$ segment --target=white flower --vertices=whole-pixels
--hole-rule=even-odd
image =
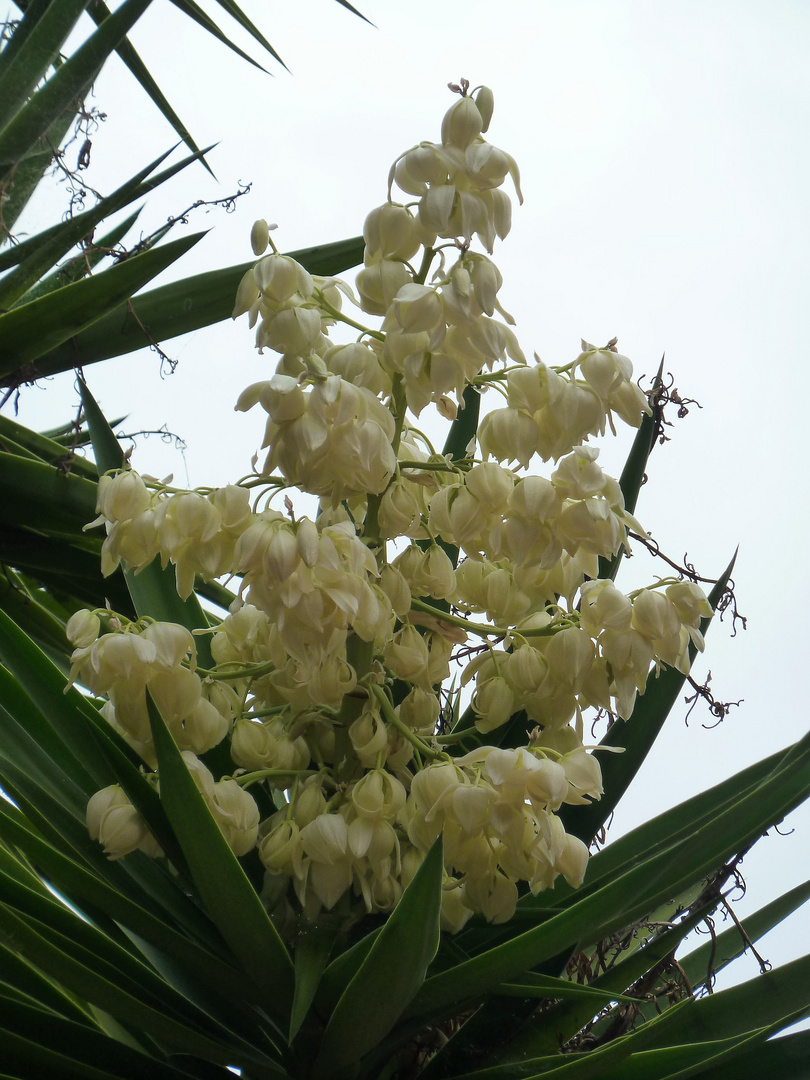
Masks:
[[[88,802],[86,813],[87,825],[91,838],[101,843],[108,858],[112,860],[118,859],[135,850],[141,850],[155,858],[163,853],[142,817],[131,803],[120,785],[113,785],[95,793]]]

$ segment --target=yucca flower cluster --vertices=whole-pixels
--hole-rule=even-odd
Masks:
[[[267,222],[256,223],[251,239],[258,261],[239,286],[234,315],[248,314],[258,348],[279,355],[268,378],[243,390],[235,407],[267,413],[262,460],[247,479],[218,490],[184,492],[126,469],[101,479],[96,524],[106,524],[102,569],[174,564],[179,595],[189,597],[196,580],[233,576],[240,584],[229,615],[210,629],[214,669],[197,669],[194,637],[180,627],[143,620],[130,624],[108,612],[79,612],[69,623],[74,679],[108,701],[101,711],[152,771],[156,766],[146,698],[153,697],[229,844],[241,856],[256,848],[266,873],[263,897],[279,923],[337,908],[347,914],[391,911],[437,836],[442,835],[445,861],[444,926],[455,932],[475,913],[498,923],[511,918],[521,888],[548,889],[559,875],[577,886],[585,873],[588,849],[562,829],[559,807],[600,798],[602,784],[598,758],[583,745],[584,712],[601,709],[628,718],[652,671],[665,664],[688,670],[690,643],[702,648],[700,621],[712,611],[697,585],[668,579],[627,595],[599,575],[599,559],[613,559],[643,527],[626,511],[620,485],[600,469],[591,440],[619,421],[636,427],[649,407],[615,341],[600,349],[585,342],[574,360],[557,368],[525,357],[498,297],[503,278],[489,255],[512,224],[506,178],[520,191],[516,162],[485,140],[493,109],[492,91],[460,85],[436,143],[424,142],[402,154],[390,171],[388,200],[365,220],[365,260],[353,290],[341,281],[316,277],[271,245]],[[136,849],[162,854],[119,788],[96,794],[87,809],[90,830],[114,859]],[[461,453],[440,453],[417,423],[431,406],[450,423],[489,389],[506,401],[483,415],[475,437]],[[226,739],[233,773],[215,779],[199,758]],[[317,511],[295,512],[295,491],[317,499]],[[515,714],[525,714],[520,746],[514,747]],[[354,341],[333,340],[334,328],[352,331]]]

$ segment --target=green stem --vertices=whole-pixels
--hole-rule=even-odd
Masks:
[[[395,432],[392,441],[392,446],[395,456],[398,451],[407,410],[406,398],[403,378],[401,374],[395,374],[392,381],[392,401],[395,418]]]
[[[388,723],[398,731],[423,755],[432,759],[436,759],[443,756],[443,752],[439,750],[434,750],[406,726],[395,713],[394,709],[383,688],[375,683],[365,683],[366,687],[370,694],[377,698],[383,718]]]
[[[414,461],[399,461],[399,469],[413,469],[425,472],[434,471],[439,471],[458,472],[464,470],[457,464],[451,464],[445,463],[439,464]]]
[[[298,778],[304,776],[317,775],[317,770],[290,770],[264,769],[232,777],[237,783],[243,786],[248,786],[265,779],[277,777],[281,778],[290,776]]]
[[[415,284],[424,284],[431,264],[436,253],[432,247],[425,248],[420,268],[414,279]]]
[[[223,671],[198,667],[197,671],[202,677],[222,681],[239,680],[245,678],[257,678],[277,670],[271,661],[259,664],[240,665],[236,671]]]
[[[477,729],[473,728],[469,728],[462,731],[436,736],[434,740],[442,746],[452,745],[463,741],[478,734]]]
[[[318,303],[322,310],[335,319],[357,330],[364,335],[372,337],[380,341],[385,341],[385,334],[381,332],[372,330],[347,316],[328,302],[319,291],[318,294]]]
[[[533,637],[551,636],[568,626],[579,624],[570,618],[566,618],[558,623],[546,627],[521,629],[507,628],[491,625],[476,623],[441,610],[426,603],[418,598],[413,598],[411,604],[412,609],[432,615],[444,622],[454,625],[483,637],[495,636],[504,637],[509,634],[516,635],[524,638]]]

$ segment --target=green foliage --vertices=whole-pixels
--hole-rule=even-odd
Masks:
[[[810,737],[768,757],[602,848],[590,863],[585,885],[521,897],[515,917],[505,926],[472,922],[454,938],[439,933],[442,855],[438,840],[387,921],[376,916],[347,928],[337,911],[284,940],[262,906],[257,862],[231,853],[154,704],[149,713],[160,767],[160,794],[142,774],[138,759],[100,714],[96,702],[69,684],[70,650],[63,629],[74,610],[107,600],[121,613],[173,619],[194,630],[207,627],[217,614],[206,614],[196,595],[183,605],[170,575],[153,565],[138,576],[119,572],[104,580],[99,569],[100,538],[83,527],[95,516],[98,474],[121,464],[121,450],[111,428],[84,387],[84,408],[90,432],[38,434],[0,416],[0,1044],[3,1076],[130,1080],[231,1076],[235,1065],[247,1079],[806,1077],[810,1034],[772,1037],[810,1012],[810,957],[707,995],[715,975],[810,897],[810,883],[799,885],[736,926],[674,960],[687,933],[724,907],[724,889],[738,857],[810,794]],[[93,209],[0,251],[0,337],[4,386],[116,356],[229,317],[237,282],[249,264],[198,275],[133,296],[200,239],[200,235],[156,246],[97,273],[103,258],[90,240],[101,221],[138,201],[206,153],[198,148],[125,37],[150,0],[127,0],[113,15],[100,0],[32,0],[0,53],[0,185],[5,185],[4,224],[9,231],[48,166],[76,111],[76,100],[115,50],[192,152],[178,164],[155,174],[163,158],[146,166]],[[568,829],[590,842],[638,772],[684,683],[681,673],[666,668],[639,699],[633,718],[613,724],[604,742],[626,747],[625,755],[604,755],[606,797],[598,804],[568,808]],[[169,858],[153,860],[134,852],[123,860],[109,861],[84,824],[87,801],[102,786],[119,783],[143,816]],[[359,238],[293,253],[312,273],[332,274],[356,263],[363,251]],[[652,421],[644,421],[621,479],[627,505],[634,506],[653,438]],[[472,390],[444,450],[462,456],[478,417]],[[85,9],[99,27],[69,60],[61,57],[62,44]],[[217,22],[188,0],[179,9],[233,49]],[[219,0],[265,51],[278,55],[232,0]],[[220,585],[199,586],[209,612],[232,599]],[[109,227],[102,245],[120,240],[136,218]],[[516,715],[500,736],[503,746],[526,726]],[[92,436],[95,463],[70,452]],[[711,594],[714,609],[722,600],[732,565]],[[471,714],[457,718],[455,731],[472,727]]]

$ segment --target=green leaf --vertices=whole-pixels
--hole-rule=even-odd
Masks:
[[[167,1063],[108,1037],[98,1030],[58,1016],[23,998],[12,997],[10,988],[0,994],[2,1021],[3,1067],[23,1076],[83,1080],[96,1080],[109,1077],[127,1080],[138,1075],[147,1076],[152,1080],[181,1080],[189,1075]],[[213,1066],[211,1076],[225,1080],[233,1074]]]
[[[377,927],[363,936],[349,948],[344,951],[333,960],[326,969],[318,987],[315,1002],[316,1011],[325,1015],[330,1014],[348,985],[366,959],[382,928]]]
[[[31,10],[25,13],[21,25],[13,34],[15,48],[0,70],[0,133],[20,111],[59,55],[61,47],[86,8],[88,0],[51,0],[42,12]]]
[[[0,376],[5,376],[30,363],[112,311],[194,246],[206,234],[198,233],[147,251],[94,276],[80,280],[0,315],[0,331],[5,345],[0,365]],[[25,381],[39,377],[39,369],[30,369]],[[75,355],[70,368],[81,363],[81,358]]]
[[[658,1029],[658,1045],[667,1045],[737,1036],[767,1025],[786,1026],[801,1019],[803,1014],[810,1012],[810,958],[809,954],[733,987],[711,994],[691,1003],[691,1007],[678,1013],[669,1024]]]
[[[281,64],[286,68],[286,66],[280,56],[234,1],[235,0],[217,0],[220,6],[229,14],[268,52]]]
[[[97,480],[98,473],[95,464],[81,457],[66,452],[65,446],[46,436],[30,430],[9,417],[0,414],[0,447],[8,440],[12,440],[46,463],[61,467],[69,465],[69,471],[91,480]]]
[[[524,1024],[515,1036],[497,1050],[498,1060],[503,1062],[518,1061],[535,1056],[554,1053],[559,1047],[569,1041],[595,1014],[592,1004],[585,999],[579,1001],[565,1001],[545,1012],[542,1024]],[[675,926],[647,940],[643,947],[627,955],[592,981],[589,987],[602,993],[605,997],[628,990],[641,978],[671,955],[680,943],[705,917],[712,908],[702,907]],[[641,1004],[636,997],[636,1008]]]
[[[131,305],[123,304],[72,338],[42,354],[33,366],[38,378],[125,354],[148,346],[154,341],[163,341],[231,318],[238,282],[254,264],[253,260],[240,265],[193,276],[139,295],[132,300]],[[340,273],[362,261],[364,241],[358,238],[289,253],[314,274],[327,276]],[[21,380],[24,373],[16,370],[5,382],[14,385]]]
[[[613,1078],[616,1070],[632,1053],[637,1053],[651,1043],[657,1034],[657,1026],[667,1018],[662,1017],[629,1036],[615,1040],[606,1046],[586,1053],[554,1054],[521,1061],[495,1065],[491,1067],[455,1075],[454,1080],[533,1080],[540,1077],[556,1080],[586,1080],[601,1078]],[[651,1073],[648,1080],[659,1080],[657,1074]]]
[[[32,998],[40,1007],[87,1026],[91,1024],[91,1014],[89,1008],[81,1005],[77,999],[44,975],[33,965],[13,950],[0,943],[0,968],[3,980],[0,984],[0,994],[7,996],[9,987],[14,987],[15,994]]]
[[[211,1017],[187,1003],[183,1005],[180,995],[156,975],[150,977],[156,988],[155,994],[118,968],[119,964],[133,972],[132,961],[123,949],[112,949],[112,941],[103,934],[96,932],[93,946],[116,960],[103,960],[92,950],[76,944],[75,937],[84,935],[89,925],[72,915],[72,936],[58,933],[51,926],[31,917],[21,910],[15,911],[5,903],[0,903],[0,925],[5,933],[13,936],[29,958],[64,985],[119,1019],[126,1025],[134,1025],[177,1051],[207,1056],[222,1065],[239,1064],[252,1066],[258,1062],[270,1075],[282,1071],[263,1055],[234,1038]],[[51,904],[50,918],[58,917],[58,902]],[[148,969],[141,964],[140,976],[149,984]],[[192,1024],[188,1018],[192,1016],[199,1018]]]
[[[0,577],[0,607],[28,636],[32,638],[47,655],[66,673],[69,668],[69,654],[71,650],[65,638],[64,626],[49,610],[28,594],[20,589],[13,581],[11,572],[7,569],[4,575]]]
[[[0,504],[0,522],[13,526],[23,521],[28,528],[54,533],[81,533],[83,526],[95,516],[96,484],[82,477],[71,474],[32,459],[0,452],[0,490],[4,494]]]
[[[13,567],[32,578],[49,590],[51,596],[59,596],[71,615],[78,607],[103,608],[108,600],[115,611],[132,619],[137,618],[122,572],[118,571],[106,579],[102,577],[100,569],[100,544],[87,545],[84,537],[75,540],[70,537],[52,538],[4,525],[0,532],[0,563]]]
[[[29,153],[18,165],[14,173],[13,182],[6,188],[6,200],[3,206],[3,222],[8,234],[7,238],[4,230],[0,232],[0,248],[11,236],[12,230],[54,161],[55,149],[62,145],[74,120],[73,113],[69,110],[57,119]],[[8,251],[0,255],[1,260]]]
[[[146,177],[171,154],[171,150],[165,152],[100,203],[68,220],[50,226],[11,247],[0,254],[0,270],[7,270],[36,258],[43,246],[50,246],[62,236],[70,237],[71,241],[63,248],[65,252],[82,239],[91,235],[94,227],[103,218],[142,196],[196,157],[195,155],[147,181]],[[98,214],[99,207],[104,203],[108,209]]]
[[[293,994],[293,968],[288,954],[257,894],[225,839],[199,791],[175,742],[150,696],[148,700],[153,739],[158,759],[160,779],[160,798],[187,861],[191,874],[208,913],[244,970],[254,983],[261,1003],[284,1031],[288,1026]]]
[[[4,43],[4,47],[0,54],[0,76],[5,70],[18,53],[47,11],[50,0],[29,0],[28,4],[25,1],[17,6],[25,17],[19,19],[15,27],[12,23],[10,37],[7,30],[7,39]]]
[[[80,906],[89,905],[127,928],[177,962],[198,987],[205,987],[231,1006],[229,1022],[234,1028],[250,1018],[255,1024],[252,1008],[244,996],[244,978],[205,946],[174,929],[167,920],[156,915],[155,909],[158,899],[129,875],[132,859],[116,866],[108,860],[98,863],[110,877],[112,884],[80,864],[75,857],[62,853],[42,838],[14,808],[0,803],[0,835],[26,855],[37,869],[45,874],[54,886]]]
[[[175,6],[218,40],[252,65],[262,71],[267,71],[235,44],[225,35],[214,20],[192,0],[172,0]],[[268,50],[281,65],[286,67],[276,52],[268,45]]]
[[[760,1080],[764,1077],[772,1077],[781,1080],[807,1080],[810,1055],[810,1031],[805,1030],[797,1033],[770,1040],[764,1044],[748,1048],[744,1057],[739,1057],[734,1061],[733,1072],[733,1080]],[[718,1067],[703,1068],[699,1075],[701,1080],[729,1080],[729,1071],[727,1065],[723,1064]]]
[[[86,93],[107,58],[150,4],[150,0],[126,0],[115,12],[33,96],[0,131],[0,180],[7,178],[17,163],[22,160],[67,108],[75,112],[75,102]]]
[[[295,939],[294,965],[295,971],[295,985],[288,1040],[293,1042],[311,1006],[330,955],[341,928],[341,917],[331,913],[321,913],[316,920],[304,924]]]
[[[434,844],[396,907],[383,926],[363,962],[341,996],[327,1025],[313,1070],[313,1077],[327,1077],[341,1072],[377,1046],[388,1033],[424,983],[425,973],[438,948],[443,857],[440,837]]]
[[[40,281],[25,294],[25,301],[29,302],[83,278],[105,258],[109,257],[111,252],[135,223],[142,209],[140,207],[96,241],[94,237],[92,243],[79,254],[71,258]],[[68,429],[70,444],[74,449],[83,446],[81,429],[71,424]]]
[[[98,223],[164,183],[201,156],[200,152],[187,157],[148,180],[146,179],[172,151],[168,151],[149,164],[109,196],[100,200],[94,207],[40,233],[17,245],[0,260],[0,265],[15,258],[16,268],[0,281],[0,309],[9,309],[16,305],[21,297],[25,297],[27,303],[32,302],[34,295],[27,295],[29,289],[68,252],[82,241],[91,237]],[[75,275],[76,281],[87,273],[87,265],[83,256],[78,261],[83,268],[83,274]],[[64,276],[60,286],[65,287],[69,282]],[[44,291],[55,291],[57,277],[52,288]],[[130,217],[129,224],[135,219]]]
[[[588,1002],[590,1007],[597,1009],[612,1001],[621,1001],[635,1003],[636,999],[614,991],[607,991],[593,985],[576,983],[568,979],[538,974],[531,972],[525,972],[519,978],[520,982],[503,983],[493,991],[496,996],[549,999],[574,999]]]
[[[78,783],[87,795],[113,782],[120,783],[181,875],[185,872],[185,863],[155,791],[139,770],[134,753],[88,701],[73,687],[66,689],[64,676],[30,640],[0,610],[0,660],[17,684],[4,698],[5,709],[14,710],[14,720],[50,754],[66,762],[65,773]],[[0,668],[0,678],[6,677]]]

